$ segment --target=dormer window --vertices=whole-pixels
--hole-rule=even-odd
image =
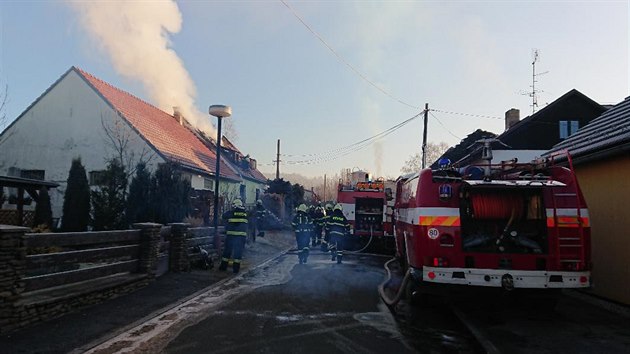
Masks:
[[[574,134],[579,128],[579,121],[575,120],[568,121],[564,120],[563,121],[559,121],[559,135],[560,139],[565,139],[570,136]]]

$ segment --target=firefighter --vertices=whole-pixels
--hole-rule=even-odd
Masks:
[[[329,203],[327,203],[325,207],[324,214],[324,216],[322,220],[322,224],[324,227],[324,238],[321,245],[321,251],[324,252],[328,251],[329,246],[328,243],[330,239],[330,236],[328,231],[326,227],[325,229],[325,224],[329,221],[330,217],[332,214],[333,205]]]
[[[336,204],[331,215],[328,219],[325,227],[330,237],[329,244],[329,248],[331,251],[332,261],[336,260],[338,264],[342,263],[343,254],[346,238],[350,230],[350,225],[347,220],[342,211],[342,207],[340,204]]]
[[[254,214],[255,218],[254,235],[254,242],[256,236],[264,237],[265,235],[264,231],[261,231],[262,227],[263,229],[264,222],[267,212],[263,204],[262,200],[258,199],[256,203],[256,206]]]
[[[228,263],[231,259],[233,262],[233,273],[235,274],[239,272],[241,264],[243,249],[246,241],[248,230],[248,215],[240,199],[237,199],[232,202],[232,209],[229,211],[223,214],[222,218],[226,228],[226,240],[219,270],[224,271],[227,269]]]
[[[324,226],[325,220],[325,216],[324,207],[318,206],[315,210],[313,214],[314,231],[313,242],[313,247],[322,243],[322,231]]]
[[[313,229],[313,223],[312,219],[308,216],[307,212],[307,208],[305,204],[301,204],[298,208],[295,216],[292,221],[292,225],[295,232],[297,244],[299,264],[303,264],[307,263],[307,259],[309,254],[309,243]]]

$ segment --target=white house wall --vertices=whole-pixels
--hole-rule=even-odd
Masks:
[[[243,202],[250,205],[256,203],[256,189],[260,190],[260,193],[261,197],[264,192],[264,188],[265,184],[263,184],[249,180],[245,179],[244,180],[246,188],[246,200]]]
[[[90,171],[105,169],[106,160],[115,154],[115,150],[108,146],[108,140],[102,122],[117,131],[116,135],[129,137],[129,147],[127,151],[132,152],[137,157],[144,151],[152,154],[152,160],[148,167],[154,171],[158,163],[165,162],[149,146],[77,73],[72,70],[46,93],[0,136],[0,174],[6,175],[11,167],[23,169],[45,170],[45,179],[61,184],[50,193],[54,217],[60,217],[62,208],[66,182],[73,158],[80,157],[88,175]]]

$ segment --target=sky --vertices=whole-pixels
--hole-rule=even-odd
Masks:
[[[238,136],[235,143],[242,152],[256,158],[262,172],[275,171],[276,139],[281,139],[281,172],[315,176],[332,175],[345,168],[369,170],[374,176],[397,177],[406,159],[421,149],[423,126],[421,116],[374,143],[357,150],[345,148],[384,131],[420,113],[427,102],[431,110],[428,123],[428,142],[455,144],[478,128],[501,134],[504,129],[504,112],[511,108],[520,109],[522,118],[531,114],[532,54],[535,48],[539,53],[537,84],[539,109],[574,88],[601,104],[615,104],[630,95],[629,50],[629,1],[288,1],[86,1],[0,1],[0,84],[7,87],[6,125],[16,118],[70,67],[74,65],[171,113],[171,106],[180,105],[203,126],[217,121],[207,114],[209,105],[223,104],[232,106],[231,123]],[[169,87],[168,95],[157,91]]]

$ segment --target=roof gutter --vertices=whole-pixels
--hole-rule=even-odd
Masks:
[[[630,152],[630,141],[622,144],[608,147],[608,148],[583,155],[579,155],[573,158],[573,164],[578,165],[583,164],[595,161],[600,161],[604,159],[611,158],[625,153]]]

